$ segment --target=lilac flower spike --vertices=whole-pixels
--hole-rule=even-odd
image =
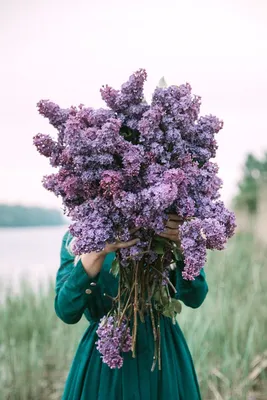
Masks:
[[[147,75],[145,70],[141,69],[136,72],[117,90],[106,86],[101,89],[101,94],[109,109],[95,109],[82,106],[63,109],[49,100],[41,100],[38,104],[39,113],[48,118],[52,125],[58,129],[58,140],[54,140],[48,135],[39,134],[34,137],[34,144],[39,152],[50,159],[50,164],[60,168],[57,173],[45,177],[43,183],[46,188],[62,198],[64,208],[74,220],[70,230],[77,239],[75,248],[76,254],[102,249],[106,240],[111,240],[123,234],[123,227],[138,226],[154,229],[158,232],[164,228],[164,220],[167,211],[175,212],[186,218],[197,217],[191,222],[186,222],[181,231],[187,273],[183,275],[185,279],[191,279],[198,275],[205,262],[206,248],[222,250],[228,238],[233,235],[235,226],[235,216],[219,201],[222,182],[218,175],[218,166],[209,159],[215,156],[217,147],[215,136],[222,127],[222,121],[211,115],[199,117],[200,97],[192,95],[192,90],[189,84],[156,89],[152,97],[151,106],[144,102],[143,88]],[[126,256],[127,251],[121,251],[122,260]],[[85,209],[85,214],[77,213],[78,209]],[[207,239],[203,240],[203,231]],[[97,223],[93,219],[94,212]]]

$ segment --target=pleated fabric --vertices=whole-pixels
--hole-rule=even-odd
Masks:
[[[66,246],[71,237],[67,231],[62,242],[60,267],[57,273],[56,282],[55,310],[59,318],[67,324],[77,323],[83,315],[88,319],[88,327],[82,337],[71,365],[61,400],[201,400],[198,382],[191,355],[184,337],[178,323],[174,324],[170,318],[161,316],[160,320],[161,336],[161,371],[157,367],[151,372],[154,350],[153,331],[150,316],[146,315],[144,324],[139,319],[136,347],[136,355],[134,359],[131,352],[123,354],[124,362],[122,369],[111,369],[103,363],[96,347],[97,336],[96,332],[100,318],[108,312],[111,306],[111,300],[103,294],[117,295],[118,281],[110,272],[111,264],[115,254],[111,253],[106,257],[100,273],[94,278],[89,277],[83,267],[81,261],[74,267],[74,257],[68,252]],[[196,280],[191,282],[183,280],[181,274],[182,266],[178,265],[172,280],[177,289],[176,297],[190,307],[197,308],[203,303],[208,291],[204,270]],[[85,290],[89,288],[91,293]]]

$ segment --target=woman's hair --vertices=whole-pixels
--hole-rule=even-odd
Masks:
[[[75,243],[76,239],[76,238],[71,236],[69,232],[66,241],[65,248],[66,248],[70,255],[74,257],[74,266],[76,266],[81,257],[80,255],[75,255],[73,252],[73,247]]]

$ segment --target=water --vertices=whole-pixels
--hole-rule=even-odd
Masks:
[[[32,287],[36,289],[40,283],[43,286],[47,285],[50,278],[54,280],[60,261],[60,250],[62,238],[67,229],[67,226],[58,226],[54,227],[13,228],[0,228],[0,284],[2,293],[9,287],[13,292],[18,293],[22,279],[28,280]]]

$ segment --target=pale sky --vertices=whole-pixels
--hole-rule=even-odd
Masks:
[[[127,79],[130,74],[141,67],[147,69],[148,79],[145,88],[146,98],[150,97],[160,78],[164,75],[168,84],[190,83],[194,94],[202,96],[201,114],[211,113],[224,120],[224,127],[217,137],[219,144],[217,160],[220,167],[220,176],[224,179],[223,198],[227,203],[234,193],[244,158],[248,150],[258,155],[267,149],[267,135],[265,123],[267,108],[267,2],[263,0],[183,0],[137,0],[133,1],[91,0],[0,0],[0,49],[1,53],[0,72],[0,121],[1,143],[0,170],[0,202],[48,206],[61,206],[61,201],[41,186],[42,175],[52,172],[47,159],[39,155],[32,144],[32,137],[38,133],[55,133],[49,122],[37,113],[36,103],[41,99],[49,99],[64,107],[81,104],[96,107],[103,106],[99,91],[101,85],[107,83],[116,88]]]

